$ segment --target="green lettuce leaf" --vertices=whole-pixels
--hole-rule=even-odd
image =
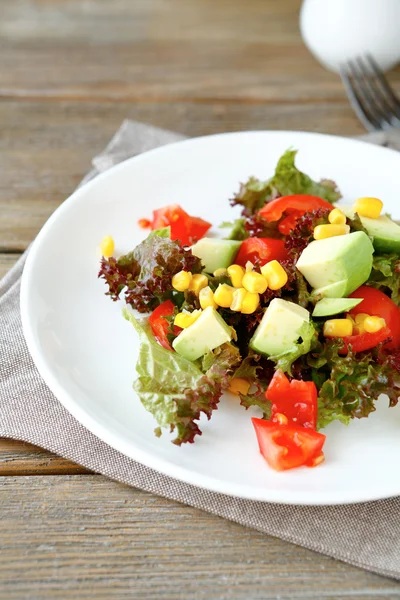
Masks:
[[[346,424],[353,418],[361,418],[366,417],[375,410],[375,402],[381,394],[386,394],[389,398],[390,407],[396,405],[400,396],[400,374],[390,361],[390,357],[383,354],[381,349],[377,348],[367,352],[355,354],[349,350],[348,355],[338,355],[342,345],[342,340],[328,340],[319,344],[307,358],[307,362],[312,368],[312,378],[319,390],[319,397],[318,428],[325,427],[334,420],[338,420]]]
[[[248,238],[250,234],[246,229],[245,224],[246,226],[246,220],[243,218],[239,218],[232,222],[224,221],[218,228],[230,230],[224,238],[224,239],[241,241]]]
[[[244,207],[243,214],[248,216],[253,214],[263,207],[265,203],[274,198],[281,196],[297,194],[305,194],[318,196],[332,203],[336,202],[341,196],[334,182],[327,180],[323,180],[320,182],[315,182],[307,175],[298,170],[295,164],[296,150],[287,150],[279,160],[273,177],[266,181],[261,181],[256,178],[251,177],[246,184],[242,184],[238,193],[231,201],[232,206],[238,204]]]
[[[175,293],[172,286],[172,276],[182,270],[199,273],[203,270],[200,259],[194,256],[191,251],[181,247],[179,242],[169,239],[169,228],[165,228],[154,231],[131,252],[117,259],[113,257],[107,258],[102,258],[99,277],[103,278],[108,286],[107,294],[114,300],[118,300],[122,292],[124,292],[126,302],[140,312],[150,312],[165,300],[173,298]]]
[[[375,254],[373,258],[373,268],[369,280],[367,281],[367,285],[377,288],[389,295],[394,302],[398,305],[400,305],[400,257],[395,254]]]
[[[286,373],[292,376],[292,364],[298,359],[309,352],[315,344],[317,340],[317,333],[311,320],[309,323],[304,323],[299,333],[299,341],[293,344],[291,349],[283,353],[269,357],[271,361],[276,362],[276,368],[281,370]]]
[[[180,445],[187,442],[192,443],[196,435],[202,435],[197,422],[203,412],[209,419],[216,408],[223,392],[229,387],[229,383],[234,367],[240,360],[240,356],[236,348],[231,344],[226,344],[218,348],[204,360],[205,372],[197,365],[174,352],[165,349],[157,343],[147,323],[140,323],[128,309],[124,307],[123,315],[134,327],[140,337],[140,350],[136,369],[138,376],[133,386],[143,405],[155,418],[159,426],[155,432],[158,436],[162,428],[168,427],[170,431],[176,433],[173,443]]]

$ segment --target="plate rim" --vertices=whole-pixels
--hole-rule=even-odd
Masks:
[[[326,495],[323,491],[313,492],[296,491],[296,500],[290,499],[291,491],[266,488],[261,489],[249,487],[248,485],[225,482],[220,482],[216,479],[181,466],[142,450],[140,446],[133,441],[129,442],[119,439],[117,434],[105,426],[100,420],[86,412],[63,387],[47,365],[36,341],[29,315],[29,290],[36,257],[41,245],[52,225],[66,210],[70,210],[90,188],[101,184],[102,180],[117,172],[128,168],[133,163],[137,164],[151,156],[166,152],[178,146],[193,144],[212,139],[231,136],[276,135],[322,138],[358,145],[363,144],[374,147],[378,152],[396,154],[400,162],[400,152],[371,143],[367,140],[321,133],[290,130],[250,130],[213,134],[180,140],[152,149],[129,158],[105,171],[79,187],[65,200],[61,203],[45,222],[29,249],[21,280],[20,307],[23,332],[31,356],[41,376],[56,398],[79,423],[102,441],[125,456],[150,468],[165,476],[178,480],[183,483],[213,492],[247,500],[293,505],[307,505],[316,506],[354,504],[393,497],[400,494],[400,485],[396,490],[391,486],[381,488],[374,494],[355,495],[354,491],[346,492],[330,492]]]

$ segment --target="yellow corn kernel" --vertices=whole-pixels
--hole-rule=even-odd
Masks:
[[[247,261],[245,267],[245,271],[248,272],[252,272],[254,268],[254,266],[252,262],[251,261]]]
[[[364,323],[365,319],[370,316],[371,315],[369,315],[365,313],[360,313],[355,316],[355,321],[357,325]]]
[[[288,280],[288,276],[285,270],[282,266],[276,259],[267,263],[261,267],[261,272],[267,281],[268,287],[272,290],[278,290],[282,288],[286,284]]]
[[[326,239],[332,237],[344,235],[350,233],[350,226],[343,224],[325,224],[321,225],[315,226],[313,235],[315,240],[319,240]]]
[[[210,306],[213,308],[217,309],[219,307],[218,306],[214,299],[214,294],[210,287],[208,286],[203,288],[202,288],[199,293],[199,301],[200,305],[203,310]]]
[[[230,308],[233,311],[240,312],[242,309],[243,302],[245,298],[248,293],[246,289],[244,288],[237,288],[233,293],[233,299]]]
[[[241,312],[244,314],[251,314],[255,312],[259,305],[259,295],[260,294],[256,293],[247,292],[247,293],[243,300],[242,305]]]
[[[100,246],[101,252],[104,257],[108,258],[112,256],[114,252],[115,246],[114,240],[112,236],[108,235],[102,239]]]
[[[363,197],[357,199],[353,207],[354,211],[358,213],[361,216],[372,218],[372,219],[376,219],[380,217],[383,206],[381,199],[370,197]]]
[[[231,280],[232,286],[236,288],[240,288],[242,287],[242,283],[243,277],[246,271],[243,267],[239,265],[234,264],[230,266],[229,266],[227,270],[227,272]]]
[[[324,322],[323,333],[325,337],[344,337],[352,335],[353,331],[353,326],[352,322],[348,319],[331,319]]]
[[[250,383],[245,379],[241,378],[232,378],[230,382],[229,391],[234,394],[239,395],[239,393],[246,395],[248,392],[250,387]]]
[[[386,323],[385,319],[375,316],[369,316],[364,320],[363,325],[364,328],[367,333],[374,333],[381,330],[382,328],[386,327]]]
[[[199,317],[202,311],[200,310],[196,310],[191,313],[187,313],[183,312],[179,313],[175,316],[174,323],[177,326],[183,329],[190,327]]]
[[[192,279],[192,273],[184,271],[180,271],[179,273],[175,274],[172,278],[172,285],[174,289],[180,292],[186,291],[188,289]]]
[[[242,285],[248,292],[253,293],[264,293],[268,287],[268,283],[265,277],[261,274],[253,271],[254,272],[248,272],[244,274],[242,281]]]
[[[218,306],[225,308],[229,308],[231,306],[233,298],[234,288],[226,284],[220,284],[214,293],[214,299]]]
[[[215,271],[214,270],[213,276],[216,277],[222,277],[226,275],[227,275],[227,269],[223,268],[220,268]]]
[[[335,208],[329,213],[328,218],[330,224],[338,225],[345,224],[346,224],[346,217],[344,213],[338,208]]]
[[[202,289],[208,286],[208,279],[206,275],[202,274],[193,274],[189,285],[188,290],[193,292],[198,296],[201,290]]]

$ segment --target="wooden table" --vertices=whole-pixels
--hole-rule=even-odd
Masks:
[[[142,120],[192,136],[232,130],[259,129],[299,129],[349,135],[364,133],[346,101],[338,77],[322,69],[303,46],[298,30],[298,0],[0,0],[0,275],[7,272],[37,233],[48,216],[71,193],[90,166],[90,158],[100,151],[125,117]],[[398,584],[191,508],[138,491],[86,472],[83,468],[24,443],[0,440],[0,599],[82,598],[245,599],[334,598],[372,599],[400,597]],[[391,77],[400,88],[400,70]]]

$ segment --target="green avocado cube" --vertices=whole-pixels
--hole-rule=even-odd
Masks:
[[[214,273],[217,269],[226,268],[233,264],[242,242],[240,241],[219,239],[207,238],[203,238],[191,247],[193,255],[201,259],[204,266],[204,270],[208,273]]]
[[[303,251],[296,265],[298,269],[313,288],[317,288],[313,292],[329,297],[343,297],[347,296],[368,280],[371,272],[372,264],[373,247],[369,237],[362,230],[353,233],[311,242]]]
[[[233,329],[228,325],[217,311],[211,307],[207,307],[193,324],[184,330],[175,338],[172,344],[175,351],[187,359],[192,361],[196,360],[208,352],[227,342],[231,341],[233,334]]]
[[[377,251],[385,253],[400,253],[400,226],[388,217],[383,215],[376,219],[360,216],[362,224],[368,232],[369,235],[373,237],[373,245]],[[350,219],[354,218],[355,213],[351,206],[342,205],[338,205],[338,208]]]
[[[350,311],[353,308],[362,302],[363,298],[341,298],[325,297],[316,303],[312,315],[314,317],[321,317],[335,315]]]
[[[249,344],[252,349],[259,353],[272,356],[281,354],[291,350],[301,335],[302,327],[310,322],[310,313],[302,307],[294,303],[280,299],[274,298],[270,303]]]

